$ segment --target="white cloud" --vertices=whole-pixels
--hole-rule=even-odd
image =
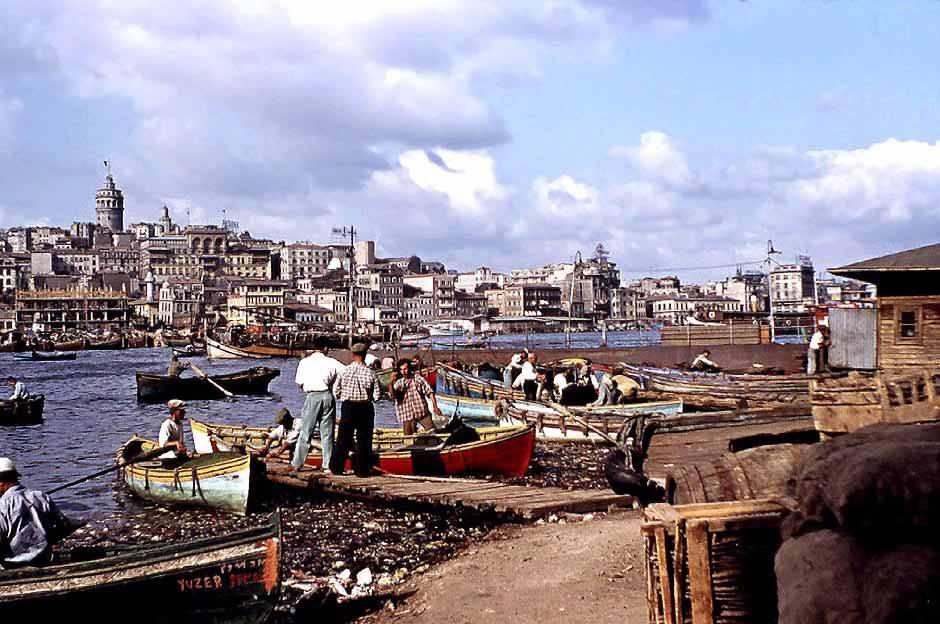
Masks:
[[[658,131],[649,131],[641,134],[639,146],[614,146],[608,151],[612,157],[625,159],[633,165],[642,175],[661,180],[670,185],[678,187],[688,186],[691,182],[692,178],[686,158],[682,151],[675,146],[671,138],[665,133]]]

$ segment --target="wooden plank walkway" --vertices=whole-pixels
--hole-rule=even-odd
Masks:
[[[527,487],[467,478],[403,477],[386,475],[361,478],[351,475],[335,476],[316,471],[305,470],[300,473],[289,473],[287,464],[268,460],[267,465],[267,477],[270,482],[285,486],[305,489],[362,500],[379,501],[389,503],[404,502],[436,507],[467,508],[484,513],[504,514],[523,519],[536,519],[560,512],[583,513],[605,511],[610,507],[632,507],[632,496],[617,495],[607,490],[569,490],[547,487]]]

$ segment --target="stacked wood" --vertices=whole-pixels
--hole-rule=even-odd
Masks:
[[[779,502],[768,500],[676,506],[664,504],[653,504],[645,510],[642,528],[645,544],[649,623],[654,624],[762,624],[776,621],[777,601],[774,556],[781,542],[780,525],[788,510]]]
[[[660,331],[661,343],[666,346],[706,346],[729,345],[752,345],[761,344],[761,328],[757,325],[749,324],[730,324],[703,326],[681,326],[663,327]]]
[[[678,504],[725,502],[780,497],[787,495],[789,482],[795,469],[799,464],[808,446],[801,444],[779,444],[754,448],[735,453],[726,453],[717,459],[679,467],[668,476],[666,490],[671,493],[671,501]]]
[[[845,376],[823,377],[813,380],[810,386],[810,397],[814,422],[817,430],[828,435],[850,432],[862,427],[878,423],[904,423],[940,420],[940,373],[921,370],[903,373],[863,373],[854,371]]]

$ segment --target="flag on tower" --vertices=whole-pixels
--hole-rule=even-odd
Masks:
[[[105,167],[108,167],[109,165],[107,160],[104,160],[103,162]]]

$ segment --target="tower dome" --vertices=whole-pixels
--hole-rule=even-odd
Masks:
[[[96,208],[96,223],[99,228],[106,228],[114,233],[123,232],[124,198],[121,189],[117,188],[113,178],[109,173],[106,177],[103,187],[97,190],[95,198]]]

